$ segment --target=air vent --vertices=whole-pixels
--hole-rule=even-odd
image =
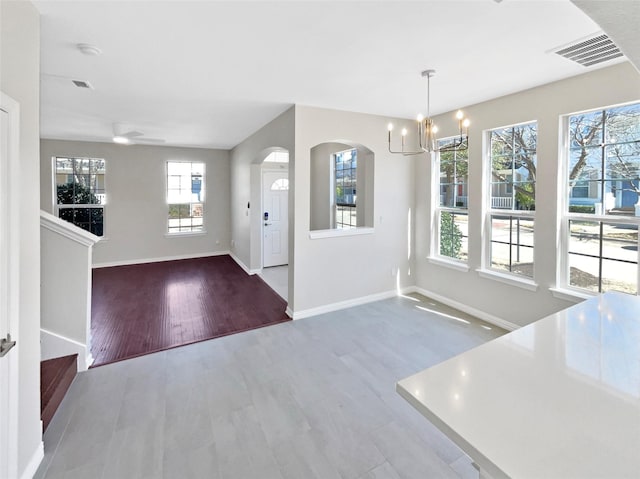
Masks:
[[[93,89],[92,85],[88,82],[86,81],[76,80],[72,80],[72,81],[76,87],[80,88]]]
[[[580,64],[586,67],[605,62],[623,56],[623,54],[611,39],[605,34],[599,34],[599,35],[588,38],[554,50],[555,53],[563,57]]]

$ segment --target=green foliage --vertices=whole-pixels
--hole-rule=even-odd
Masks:
[[[104,216],[103,208],[77,208],[65,208],[59,210],[59,217],[64,220],[69,222],[98,236],[103,236]],[[61,185],[57,185],[57,198],[58,204],[65,205],[76,205],[99,204],[99,199],[93,194],[89,188],[80,183],[69,182]]]
[[[455,223],[452,213],[442,212],[440,219],[440,254],[444,256],[455,258],[459,258],[462,240],[462,232],[459,227]]]
[[[570,205],[569,208],[569,212],[576,213],[588,214],[592,214],[595,213],[595,206],[593,205]]]
[[[57,196],[58,204],[99,204],[98,198],[93,194],[89,188],[79,183],[70,182],[68,183],[57,186]]]
[[[169,219],[189,218],[191,215],[190,208],[190,204],[169,204]]]
[[[517,204],[517,209],[522,210],[535,210],[535,199],[531,196],[533,192],[533,188],[531,184],[521,184],[516,187],[516,192],[515,197]]]

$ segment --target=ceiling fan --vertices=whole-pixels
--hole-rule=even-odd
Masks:
[[[115,123],[113,126],[113,142],[126,145],[139,144],[149,144],[149,145],[166,143],[164,139],[144,137],[144,133],[134,130],[124,131],[122,125]]]

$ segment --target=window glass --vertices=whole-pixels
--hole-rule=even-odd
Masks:
[[[640,103],[572,115],[568,119],[568,139],[569,149],[567,169],[568,190],[567,207],[563,215],[568,236],[562,245],[568,261],[564,281],[567,286],[594,292],[614,290],[638,294],[638,230],[640,210],[638,203],[640,188]]]
[[[357,182],[357,149],[351,149],[334,154],[334,164],[335,224],[337,229],[349,229],[357,227],[357,213],[356,208],[357,192],[356,188]]]
[[[490,148],[490,198],[488,223],[490,232],[488,236],[488,258],[486,267],[534,279],[534,245],[537,151],[537,122],[532,122],[496,129],[489,132]]]
[[[106,202],[105,179],[105,160],[93,158],[78,158],[56,157],[54,161],[54,171],[56,187],[56,209],[58,217],[98,236],[104,236],[104,206]]]
[[[198,162],[186,162],[168,161],[167,166],[167,192],[168,214],[168,233],[195,232],[204,231],[203,213],[205,189],[204,178],[204,163]]]
[[[439,228],[437,236],[434,240],[434,254],[464,262],[468,261],[468,149],[454,150],[439,152],[438,157],[439,187],[439,200],[434,211]],[[438,141],[438,148],[450,147],[457,138],[446,138]]]

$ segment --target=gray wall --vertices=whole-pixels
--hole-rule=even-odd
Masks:
[[[231,150],[231,251],[246,268],[254,273],[262,268],[261,235],[261,211],[262,185],[261,164],[273,148],[283,149],[289,151],[289,214],[291,219],[293,208],[292,201],[295,188],[294,177],[295,160],[294,153],[294,108],[290,108]],[[290,252],[293,247],[291,222],[290,220],[289,237]],[[294,267],[290,253],[289,274],[291,275]]]
[[[98,157],[106,160],[105,180],[107,199],[105,210],[105,239],[94,246],[93,259],[94,265],[144,261],[213,254],[229,250],[230,236],[230,175],[229,152],[224,150],[135,145],[127,146],[108,143],[41,140],[41,209],[53,213],[53,201],[52,158],[56,156]],[[206,234],[167,237],[166,162],[170,160],[201,161],[206,165],[204,219]]]
[[[0,89],[20,104],[20,173],[23,186],[19,194],[20,223],[14,226],[19,229],[20,240],[19,273],[19,324],[17,353],[19,358],[19,374],[18,395],[19,407],[17,420],[18,434],[18,470],[19,476],[37,460],[42,442],[40,412],[40,260],[39,190],[28,186],[39,183],[39,41],[39,14],[30,2],[11,2],[1,1],[0,6],[0,56],[1,60]]]
[[[559,182],[560,115],[632,101],[640,101],[640,75],[629,63],[621,64],[465,108],[465,112],[471,118],[469,160],[469,272],[462,272],[428,262],[431,234],[431,194],[429,190],[431,163],[422,155],[417,162],[416,177],[422,179],[416,183],[416,284],[420,287],[519,325],[523,325],[573,304],[554,297],[548,288],[556,286],[556,265],[558,261],[559,221],[558,210]],[[538,121],[538,151],[535,243],[535,279],[539,286],[535,292],[480,277],[476,270],[481,267],[483,220],[483,160],[482,156],[483,132],[489,129],[534,120]],[[455,123],[452,112],[435,119],[441,128],[441,137],[455,134]]]

